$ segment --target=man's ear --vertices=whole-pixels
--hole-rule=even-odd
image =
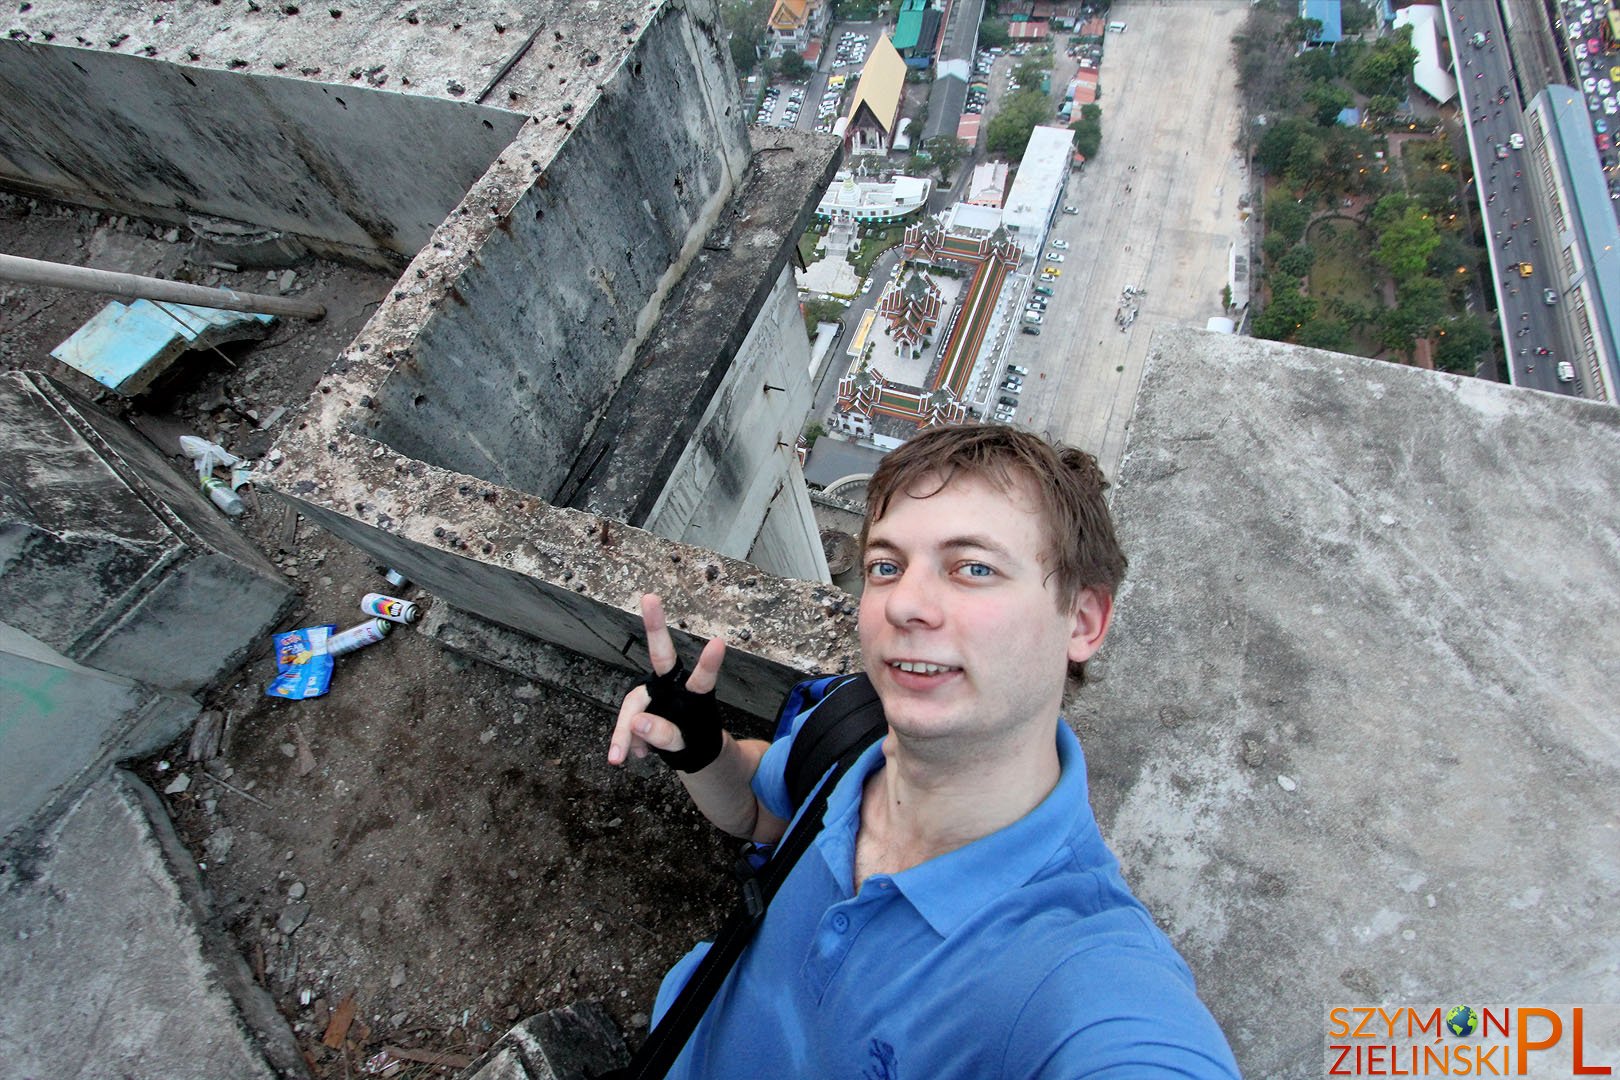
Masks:
[[[1082,663],[1089,659],[1100,647],[1111,623],[1113,606],[1112,595],[1102,590],[1089,587],[1081,589],[1074,605],[1072,631],[1067,654],[1070,662]]]

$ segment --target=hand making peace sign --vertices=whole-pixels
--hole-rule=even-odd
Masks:
[[[684,677],[659,596],[645,593],[641,599],[641,611],[654,678],[634,687],[623,699],[610,743],[608,762],[620,766],[632,755],[644,758],[649,749],[661,755],[672,767],[684,772],[694,772],[710,764],[719,753],[722,739],[713,693],[725,652],[724,640],[713,638],[704,647],[692,672]]]

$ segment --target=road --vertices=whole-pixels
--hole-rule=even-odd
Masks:
[[[1079,216],[1058,215],[1052,235],[1071,244],[1040,337],[1013,334],[1010,360],[1030,369],[1017,422],[1097,454],[1107,476],[1116,475],[1153,331],[1162,326],[1202,326],[1221,313],[1232,244],[1246,250],[1247,225],[1240,218],[1239,201],[1249,185],[1237,143],[1241,109],[1228,43],[1247,15],[1247,4],[1192,1],[1116,2],[1110,18],[1128,23],[1127,33],[1108,33],[1100,75],[1103,145],[1084,173],[1071,176],[1065,201],[1080,208]],[[1147,289],[1132,327],[1122,333],[1114,320],[1126,284]]]
[[[1512,385],[1568,394],[1578,393],[1577,384],[1557,381],[1556,362],[1574,357],[1558,306],[1543,302],[1545,289],[1561,295],[1563,284],[1556,276],[1556,245],[1542,234],[1542,205],[1536,191],[1539,174],[1528,151],[1510,149],[1510,140],[1527,130],[1500,13],[1495,5],[1452,5],[1450,31],[1457,50],[1459,84],[1475,173],[1475,186],[1484,216],[1501,333]],[[1474,34],[1486,34],[1486,44],[1477,48],[1470,42]],[[1530,86],[1539,91],[1545,73],[1538,71]],[[1526,263],[1532,268],[1527,277],[1520,270]]]

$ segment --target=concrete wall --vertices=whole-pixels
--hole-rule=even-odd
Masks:
[[[506,167],[493,168],[402,281],[402,299],[426,292],[435,302],[410,308],[420,325],[390,348],[410,355],[387,377],[361,430],[368,436],[421,460],[553,499],[587,436],[621,381],[673,288],[740,182],[750,149],[739,111],[728,100],[727,67],[678,9],[664,7],[647,26],[631,59],[569,105],[568,121],[532,122],[505,153]]]
[[[197,692],[238,664],[291,602],[294,591],[203,495],[131,429],[40,374],[8,373],[0,377],[0,606],[6,622],[72,660],[106,672],[185,694]]]
[[[0,185],[149,218],[184,223],[190,213],[212,215],[296,235],[314,252],[369,262],[397,262],[415,253],[522,124],[525,117],[497,109],[359,85],[336,86],[275,74],[248,74],[137,56],[0,39]]]
[[[0,622],[0,849],[8,848],[32,827],[46,820],[120,760],[151,752],[172,741],[192,722],[201,707],[193,699],[80,665],[12,626]]]
[[[151,751],[177,737],[198,711],[192,695],[238,667],[248,650],[260,644],[293,599],[293,591],[200,492],[127,427],[40,374],[0,374],[0,634],[0,835],[8,842],[29,825],[44,819],[122,758]]]
[[[755,562],[770,573],[821,581],[829,580],[794,448],[812,401],[808,346],[791,271],[784,266],[776,288],[745,339],[725,377],[647,519],[646,527],[658,534]]]

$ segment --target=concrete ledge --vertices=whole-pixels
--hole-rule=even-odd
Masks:
[[[100,1080],[110,1074],[183,1080],[270,1080],[308,1076],[292,1035],[212,918],[200,876],[153,793],[127,773],[116,773],[91,788],[64,814],[34,849],[0,868],[0,939],[0,980],[7,988],[5,1009],[0,1009],[0,1055],[8,1075],[50,1077],[54,1080]]]

